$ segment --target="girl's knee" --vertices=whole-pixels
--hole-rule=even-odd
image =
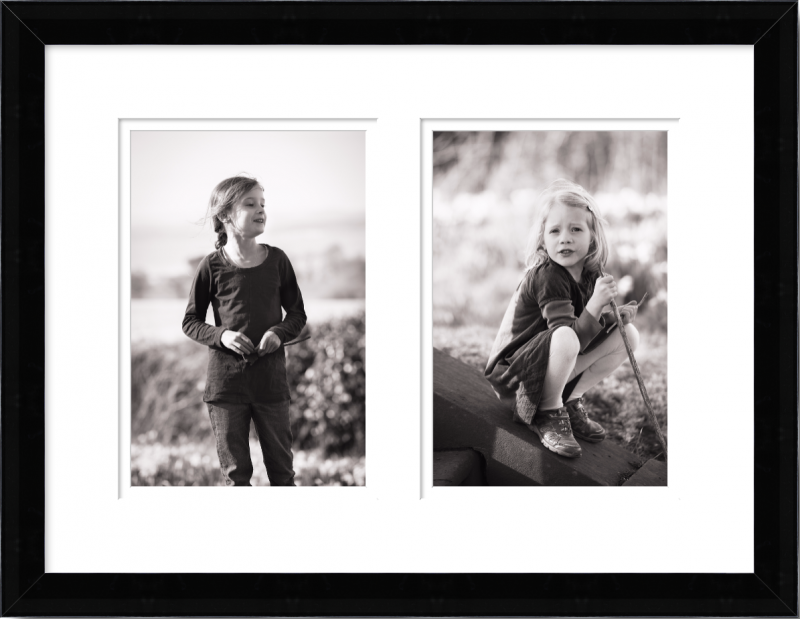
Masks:
[[[635,326],[631,323],[624,326],[627,338],[629,343],[634,351],[637,349],[639,342],[639,333]]]
[[[578,337],[574,330],[568,326],[559,327],[553,332],[551,342],[551,348],[569,357],[576,357],[580,351],[580,345]]]

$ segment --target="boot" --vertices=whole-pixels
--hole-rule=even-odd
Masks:
[[[574,436],[578,438],[586,441],[595,443],[600,442],[605,438],[606,432],[600,424],[588,418],[588,416],[583,406],[583,397],[568,401],[565,406],[569,416]]]

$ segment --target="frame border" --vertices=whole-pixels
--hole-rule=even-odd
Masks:
[[[35,2],[0,0],[2,43],[2,203],[2,383],[2,615],[27,616],[390,615],[619,616],[684,615],[798,616],[797,498],[798,190],[798,2],[355,2]],[[65,574],[44,572],[44,225],[44,45],[172,44],[189,45],[242,44],[242,32],[249,33],[252,45],[285,44],[461,45],[502,44],[634,44],[753,45],[755,61],[755,281],[755,424],[755,571],[751,574],[541,574],[533,587],[528,574]]]

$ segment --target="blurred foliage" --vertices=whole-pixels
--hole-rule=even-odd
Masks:
[[[287,349],[287,371],[292,399],[292,430],[298,449],[322,448],[327,453],[364,453],[365,435],[365,321],[362,315],[333,321],[312,327],[312,339]]]
[[[146,294],[148,289],[150,286],[147,275],[141,272],[131,272],[131,298],[141,298]]]
[[[131,482],[133,486],[224,486],[213,437],[197,442],[184,440],[176,444],[165,445],[157,442],[151,442],[147,436],[142,435],[131,445]],[[305,451],[294,451],[295,484],[299,486],[365,486],[365,457],[325,456],[321,450]],[[254,464],[254,470],[251,485],[266,486],[269,482],[258,442],[251,439],[250,444],[251,459]]]
[[[180,440],[201,440],[212,433],[206,406],[202,401],[202,395],[205,384],[208,355],[206,348],[188,341],[172,345],[134,345],[132,349],[131,368],[131,399],[132,437],[149,436],[151,441],[167,444]]]
[[[362,457],[365,449],[365,318],[363,314],[311,326],[311,339],[286,348],[288,377],[292,399],[290,410],[295,450],[319,450],[324,457],[339,456]],[[205,384],[208,353],[206,348],[188,340],[183,343],[171,345],[138,345],[132,349],[131,385],[132,441],[144,444],[176,445],[214,440],[206,406],[201,400]]]
[[[435,326],[484,325],[499,326],[508,303],[525,270],[524,250],[540,192],[551,182],[560,176],[580,183],[595,196],[606,222],[611,255],[605,269],[619,281],[619,303],[641,299],[646,290],[649,296],[636,321],[646,329],[667,330],[667,308],[666,132],[569,132],[435,133],[434,142],[433,259],[433,318]]]
[[[434,132],[433,159],[434,182],[438,190],[451,198],[460,193],[478,193],[492,191],[501,195],[519,187],[541,187],[562,176],[580,184],[591,193],[599,191],[618,191],[626,187],[634,187],[643,193],[665,194],[667,189],[667,131],[515,131],[511,132]]]

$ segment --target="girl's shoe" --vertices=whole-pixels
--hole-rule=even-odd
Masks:
[[[581,397],[566,403],[566,408],[571,424],[574,436],[583,440],[594,443],[603,441],[607,433],[600,424],[588,418],[588,416],[583,406],[583,398]]]
[[[572,458],[578,458],[581,454],[581,448],[573,436],[569,416],[565,407],[557,409],[537,411],[532,423],[528,427],[536,433],[545,447],[561,456]]]

